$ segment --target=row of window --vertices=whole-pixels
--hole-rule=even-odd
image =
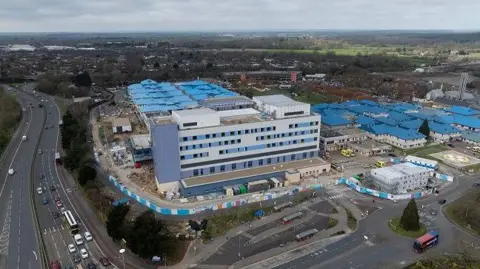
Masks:
[[[235,139],[233,140],[227,140],[214,142],[198,144],[183,146],[181,146],[179,147],[180,151],[192,150],[197,149],[207,148],[220,146],[237,144],[241,143],[241,139]]]
[[[319,125],[319,121],[314,121],[316,122],[307,122],[303,123],[291,124],[289,125],[289,129],[298,128],[302,128],[312,126],[317,126]]]
[[[220,155],[234,153],[250,151],[257,150],[262,150],[260,149],[279,147],[290,145],[308,143],[313,142],[319,140],[317,139],[319,138],[315,137],[314,138],[310,138],[295,140],[285,141],[273,143],[256,145],[245,147],[233,148],[224,150],[220,150],[219,153]]]
[[[274,126],[272,127],[266,127],[249,129],[233,131],[217,133],[201,135],[193,136],[182,137],[180,138],[180,142],[194,141],[214,138],[231,136],[249,134],[265,132],[276,131],[276,127]]]
[[[182,155],[180,156],[180,160],[186,160],[199,158],[208,157],[209,155],[208,151],[203,153],[199,153],[186,155]]]
[[[272,158],[260,159],[255,163],[259,164],[255,166],[258,166],[271,165],[273,160],[276,159],[276,163],[284,162],[289,161],[293,161],[297,159],[297,158],[296,154],[292,154],[287,160],[287,156],[276,157]],[[237,168],[237,163],[232,163],[231,166],[231,171],[244,168],[249,168],[253,167],[254,163],[254,161],[245,161],[247,162],[240,163],[239,168]],[[226,166],[224,165],[218,166],[218,170],[215,166],[210,167],[209,170],[210,174],[218,172],[222,172],[226,171]],[[305,152],[300,156],[300,160],[302,159],[313,158],[315,154],[315,152],[310,152],[309,154]],[[203,169],[194,169],[193,172],[193,176],[205,175]]]
[[[256,137],[256,141],[267,140],[281,138],[287,137],[304,135],[309,134],[318,133],[318,129],[314,129],[310,130],[302,131],[277,134],[262,136],[258,136]]]

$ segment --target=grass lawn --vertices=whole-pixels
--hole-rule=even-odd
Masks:
[[[204,233],[204,238],[207,240],[216,236],[222,235],[243,222],[253,221],[257,218],[254,215],[255,211],[259,210],[259,205],[252,207],[241,207],[234,209],[228,211],[223,214],[217,215],[208,219],[207,227]],[[263,207],[262,209],[265,213],[267,215],[273,211],[273,207]]]
[[[413,155],[418,157],[434,159],[436,158],[431,157],[430,154],[436,153],[448,150],[448,148],[442,145],[440,145],[436,144],[438,145],[433,145],[424,147],[407,150],[405,151],[406,155]]]
[[[476,210],[477,206],[477,200],[480,194],[480,191],[473,190],[460,198],[451,203],[446,206],[445,211],[447,217],[458,226],[478,235],[480,235],[480,227],[478,219],[478,210]],[[467,223],[466,217],[468,217],[469,223]],[[470,224],[470,227],[467,225]],[[469,209],[469,211],[465,210]]]
[[[403,229],[400,225],[400,218],[395,218],[391,220],[390,220],[388,224],[389,228],[396,233],[402,236],[414,238],[417,238],[425,234],[427,231],[426,227],[422,224],[420,224],[420,229],[416,231],[407,231]]]
[[[264,51],[268,52],[279,53],[303,53],[307,54],[316,53],[323,54],[330,53],[334,53],[337,55],[351,56],[355,56],[360,53],[361,55],[367,54],[383,54],[398,56],[405,56],[400,54],[396,51],[396,47],[381,47],[359,46],[353,46],[349,48],[327,49],[321,49],[317,50],[309,49],[265,49]],[[408,57],[410,55],[404,55]]]

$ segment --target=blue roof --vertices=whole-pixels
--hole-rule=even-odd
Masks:
[[[478,129],[476,128],[480,128],[480,119],[476,117],[472,116],[468,116],[456,115],[454,117],[454,123],[460,125],[468,127]]]
[[[423,123],[425,121],[420,119],[414,119],[416,120],[412,120],[403,122],[400,123],[400,126],[407,129],[411,129],[418,130]]]
[[[415,130],[407,129],[402,128],[394,126],[390,126],[385,124],[377,124],[379,125],[367,126],[361,126],[360,128],[366,131],[374,134],[377,135],[387,134],[391,136],[396,137],[400,139],[407,140],[420,139],[425,137],[424,135]]]
[[[389,112],[388,118],[389,118],[395,121],[400,122],[410,120],[411,118],[403,113],[400,113],[392,110],[392,111]]]
[[[322,116],[321,119],[322,123],[330,126],[334,126],[347,125],[351,123],[351,121],[340,116],[328,115],[330,116]]]
[[[449,134],[461,132],[458,129],[448,124],[439,123],[435,122],[429,122],[429,129],[433,132],[441,134]]]
[[[363,125],[373,125],[377,123],[374,119],[363,115],[356,116],[355,123]]]
[[[133,102],[138,106],[141,112],[168,112],[174,110],[180,110],[187,107],[198,106],[197,100],[198,101],[213,97],[225,97],[236,96],[237,94],[218,85],[198,80],[174,84],[167,82],[163,82],[157,83],[155,80],[147,79],[137,84],[128,85],[128,93]]]
[[[456,114],[467,116],[471,116],[480,114],[480,111],[468,107],[460,106],[452,106],[449,108],[445,110],[447,111]]]
[[[462,137],[468,140],[474,141],[475,142],[479,142],[480,144],[480,133],[472,132],[466,132],[462,134]]]
[[[373,106],[377,106],[379,105],[375,102],[368,100],[362,100],[358,102],[360,103]]]
[[[375,117],[374,119],[379,122],[382,123],[387,124],[392,126],[396,126],[399,124],[396,121],[389,118],[381,117]]]

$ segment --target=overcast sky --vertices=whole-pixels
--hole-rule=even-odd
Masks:
[[[480,0],[304,0],[0,0],[0,32],[56,32],[60,31],[77,32],[104,32],[113,31],[117,32],[136,31],[209,31],[310,29],[361,29],[365,30],[386,29],[424,29],[475,30],[480,29]]]

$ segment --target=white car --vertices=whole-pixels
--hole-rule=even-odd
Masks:
[[[74,245],[73,244],[69,244],[68,247],[69,254],[70,253],[75,253],[76,251],[76,249]]]
[[[79,234],[75,234],[74,236],[74,240],[77,245],[82,245],[84,243],[83,240],[82,236]]]
[[[36,189],[38,194],[42,194],[43,192],[42,188],[40,187],[39,187]]]
[[[84,238],[85,238],[87,242],[94,240],[93,239],[92,235],[88,232],[85,232],[84,234]]]
[[[85,259],[89,257],[89,256],[88,252],[84,249],[81,249],[80,252],[82,258]]]
[[[10,168],[8,171],[9,176],[10,175],[13,175],[15,173],[14,169]]]

